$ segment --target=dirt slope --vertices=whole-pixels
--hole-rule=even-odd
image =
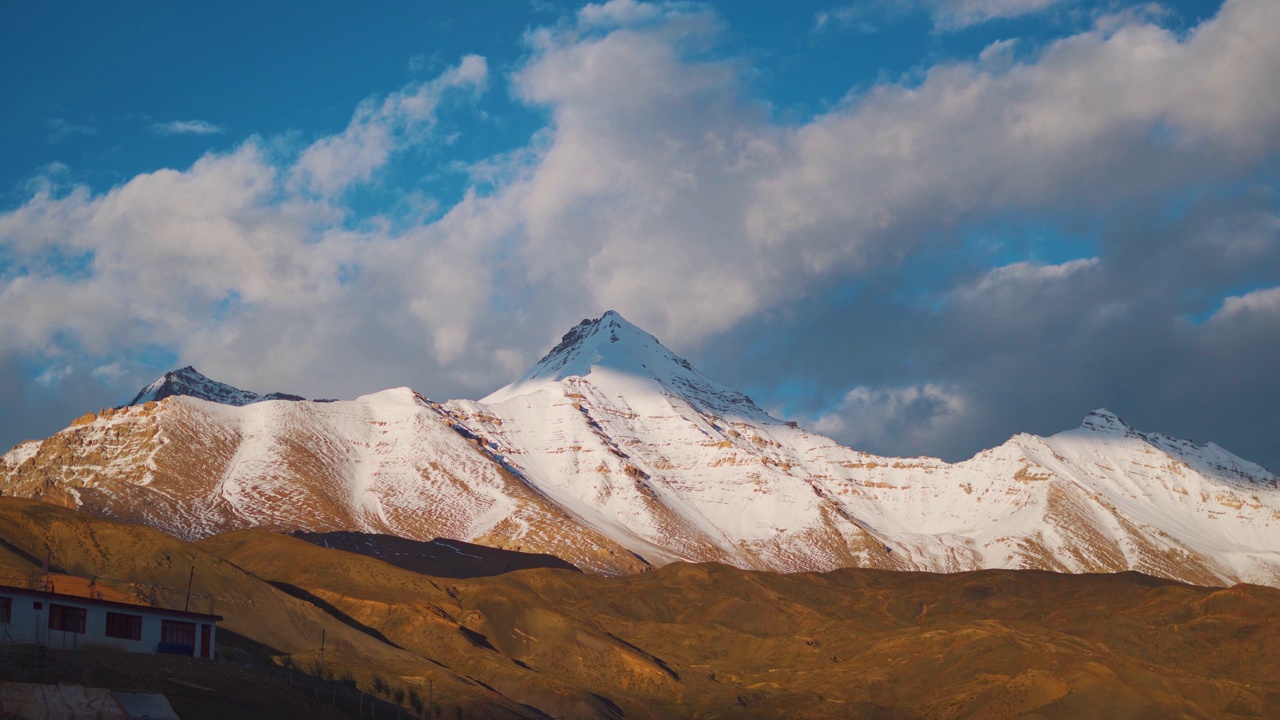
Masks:
[[[500,690],[564,717],[890,717],[917,718],[1024,717],[1280,717],[1280,685],[1273,678],[1280,665],[1280,591],[1264,587],[1200,588],[1132,573],[1109,575],[1069,575],[1035,571],[985,571],[948,575],[852,569],[821,574],[747,572],[721,565],[674,564],[643,575],[609,578],[552,570],[531,570],[484,578],[449,580],[422,577],[376,561],[251,531],[207,540],[201,545],[264,577],[302,587],[403,647],[427,654]],[[608,700],[605,709],[576,700],[557,704],[554,695],[573,687]]]
[[[278,658],[287,656],[301,666],[309,666],[318,657],[322,630],[325,636],[327,665],[337,674],[350,674],[367,687],[375,671],[401,687],[426,686],[428,681],[460,706],[483,708],[493,717],[516,717],[528,714],[528,709],[432,661],[389,643],[298,597],[197,546],[145,527],[107,520],[40,502],[0,496],[0,582],[12,582],[37,569],[48,551],[53,569],[83,576],[98,576],[102,581],[146,599],[156,585],[159,604],[181,608],[190,569],[195,567],[192,610],[214,612],[225,617],[219,628],[223,643],[247,646]]]
[[[609,578],[565,570],[537,569],[469,579],[434,578],[355,554],[260,530],[238,531],[191,544],[158,533],[46,505],[0,498],[0,564],[11,571],[30,571],[49,547],[55,569],[180,587],[194,563],[197,593],[214,596],[227,628],[303,662],[313,657],[321,627],[329,639],[328,661],[369,682],[374,673],[402,686],[430,684],[449,717],[456,706],[472,717],[659,718],[877,718],[1280,717],[1280,591],[1265,587],[1202,588],[1140,575],[1070,575],[1036,571],[982,571],[949,575],[853,569],[821,574],[752,573],[717,564],[673,564],[647,574]]]

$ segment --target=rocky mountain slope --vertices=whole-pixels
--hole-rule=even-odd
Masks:
[[[238,389],[226,384],[209,379],[190,366],[167,373],[140,391],[128,405],[137,405],[155,401],[159,401],[172,396],[188,396],[228,405],[241,406],[268,400],[285,400],[300,401],[305,399],[299,396],[275,392],[264,395]]]
[[[49,439],[22,443],[0,459],[0,491],[145,523],[189,539],[238,528],[384,533],[422,541],[444,536],[496,547],[554,554],[592,572],[626,573],[679,560],[723,562],[743,568],[820,571],[849,566],[954,572],[982,568],[1034,568],[1076,573],[1134,570],[1206,586],[1250,582],[1280,586],[1280,477],[1219,447],[1138,431],[1103,409],[1090,414],[1079,427],[1047,438],[1021,434],[964,462],[874,457],[769,416],[745,396],[706,377],[643,331],[613,312],[577,325],[528,374],[482,400],[436,403],[404,387],[343,402],[262,401],[241,405],[224,392],[205,397],[180,394],[86,417]]]

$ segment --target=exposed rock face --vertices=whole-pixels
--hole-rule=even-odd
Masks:
[[[132,406],[157,401],[174,396],[187,396],[233,406],[241,406],[266,400],[282,400],[301,401],[305,399],[299,396],[276,392],[263,395],[239,389],[226,384],[209,379],[190,366],[167,373],[140,391],[128,405]]]
[[[554,554],[590,571],[624,574],[677,560],[720,561],[741,567],[796,571],[854,566],[951,572],[983,568],[1036,568],[1078,573],[1135,570],[1208,586],[1244,581],[1280,586],[1280,478],[1220,448],[1135,430],[1107,410],[1094,411],[1079,428],[1045,438],[1023,434],[961,463],[876,457],[768,416],[745,396],[702,375],[646,333],[612,312],[574,327],[527,375],[481,401],[433,402],[403,387],[345,402],[212,402],[184,395],[91,417],[44,441],[25,442],[0,459],[0,488],[6,494],[36,497],[106,515],[133,518],[190,539],[251,525],[286,530],[375,532],[422,540],[445,536],[495,547]]]

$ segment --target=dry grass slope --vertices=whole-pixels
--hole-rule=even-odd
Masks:
[[[303,586],[397,642],[482,679],[500,691],[563,716],[599,717],[600,707],[554,700],[567,686],[609,699],[608,717],[900,717],[919,718],[1116,716],[1121,717],[1280,717],[1280,685],[1271,676],[1280,666],[1280,591],[1263,587],[1201,588],[1130,573],[1111,575],[1066,575],[1035,571],[985,571],[948,575],[854,569],[822,574],[785,575],[742,571],[722,565],[671,565],[650,573],[613,579],[545,569],[463,580],[428,579],[378,562],[252,532],[208,540],[203,545],[260,575]]]
[[[12,577],[38,570],[47,551],[53,568],[73,574],[131,581],[113,585],[147,598],[150,585],[185,589],[190,569],[195,567],[193,610],[208,610],[206,597],[214,598],[213,610],[225,618],[220,627],[246,639],[241,644],[280,659],[287,657],[301,666],[309,666],[317,659],[323,630],[327,642],[326,663],[337,675],[349,674],[369,689],[375,672],[402,689],[434,684],[437,693],[454,705],[493,717],[510,718],[528,715],[527,708],[438,663],[388,642],[309,601],[296,597],[278,586],[198,546],[145,527],[107,520],[49,504],[0,496],[0,576]],[[157,599],[173,607],[182,607],[183,594],[160,592]],[[263,532],[267,538],[283,537]]]
[[[432,578],[381,561],[258,530],[240,531],[189,544],[146,530],[34,503],[4,499],[0,508],[0,564],[22,565],[51,545],[56,563],[71,571],[180,584],[191,562],[197,565],[197,591],[219,595],[229,628],[285,652],[306,655],[322,626],[340,643],[338,654],[404,684],[431,677],[439,694],[465,701],[473,715],[534,717],[540,711],[567,718],[877,718],[1280,717],[1280,590],[1253,586],[1206,589],[1131,573],[1069,576],[1041,571],[982,571],[947,575],[854,569],[818,574],[751,572],[715,564],[673,564],[646,574],[608,578],[564,570],[536,569],[469,579]]]

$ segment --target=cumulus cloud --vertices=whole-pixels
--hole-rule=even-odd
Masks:
[[[162,135],[210,135],[221,134],[225,132],[224,128],[204,120],[177,120],[173,121],[155,123],[151,125],[152,132]]]
[[[339,194],[354,183],[369,181],[375,171],[386,163],[393,152],[409,144],[425,142],[435,122],[437,108],[446,92],[453,90],[482,91],[487,83],[488,72],[486,60],[479,55],[468,55],[457,65],[431,80],[412,84],[383,98],[371,98],[361,103],[350,123],[342,133],[320,139],[306,149],[293,167],[290,185],[292,189],[304,189],[326,196]]]
[[[1221,309],[1210,319],[1220,322],[1246,315],[1272,316],[1274,318],[1280,318],[1280,286],[1267,289],[1259,290],[1242,295],[1229,297],[1224,300]]]
[[[579,11],[578,18],[581,25],[588,27],[615,27],[631,25],[654,21],[663,17],[667,10],[657,4],[632,0],[610,0],[600,4],[588,4]]]
[[[830,321],[804,342],[824,342],[841,407],[811,416],[847,441],[865,440],[909,453],[965,447],[1018,415],[1044,419],[1023,395],[1059,412],[1093,383],[1102,405],[1122,406],[1124,387],[1099,381],[1104,369],[1203,346],[1182,326],[1188,289],[1215,294],[1271,268],[1276,254],[1268,197],[1199,202],[1161,253],[1129,231],[1164,217],[1166,200],[1247,182],[1280,149],[1280,5],[1266,0],[1233,0],[1197,29],[1176,35],[1145,16],[1114,19],[1014,59],[1003,44],[975,59],[933,66],[918,83],[876,85],[806,123],[780,125],[750,92],[741,63],[715,54],[723,22],[701,6],[612,1],[527,35],[527,59],[506,79],[516,100],[547,112],[549,123],[523,148],[473,165],[474,186],[456,204],[414,222],[361,215],[342,202],[349,188],[376,181],[394,156],[410,147],[439,147],[439,116],[466,108],[491,82],[485,59],[470,55],[436,77],[360,103],[347,127],[288,156],[267,140],[250,139],[230,152],[210,154],[188,169],[148,172],[104,193],[46,188],[0,218],[0,256],[13,259],[0,273],[0,361],[55,367],[107,367],[141,348],[158,348],[248,389],[334,396],[411,383],[435,394],[477,395],[509,380],[575,320],[614,307],[682,352],[709,353],[702,341],[794,313],[834,284],[863,284],[880,294],[844,318],[833,305],[814,314]],[[924,308],[896,304],[911,259],[954,248],[965,228],[1000,218],[1037,216],[1070,224],[1084,215],[1109,223],[1106,247],[1068,263],[1006,262],[949,279]],[[875,343],[841,345],[843,329],[869,323]],[[139,367],[125,362],[91,382],[134,382]],[[968,13],[1013,12],[1014,3],[974,2]],[[886,370],[903,351],[915,356],[915,369]],[[847,357],[878,358],[860,364],[852,377]],[[1157,325],[1146,345],[1131,341]],[[1055,378],[1033,394],[1037,376]]]
[[[519,97],[553,111],[545,149],[507,192],[521,196],[522,244],[530,276],[589,296],[597,307],[618,307],[678,343],[723,330],[763,309],[799,296],[814,278],[866,272],[911,252],[916,242],[974,219],[1009,210],[1067,212],[1084,207],[1105,210],[1203,178],[1236,174],[1275,145],[1280,119],[1276,96],[1256,89],[1276,86],[1277,46],[1260,27],[1275,23],[1275,4],[1239,1],[1185,38],[1143,21],[1065,38],[1026,62],[994,67],[980,62],[939,65],[918,86],[881,85],[799,128],[778,127],[747,97],[734,65],[695,55],[716,26],[673,13],[670,27],[588,32],[581,28],[541,34],[534,59],[515,79]]]
[[[902,387],[856,387],[847,392],[837,407],[810,421],[814,431],[840,438],[855,448],[875,448],[877,452],[897,456],[914,454],[918,448],[938,445],[938,438],[944,436],[958,424],[970,420],[966,412],[967,400],[958,389],[930,384]]]
[[[468,331],[491,298],[484,262],[490,236],[473,241],[473,234],[510,223],[500,216],[490,224],[475,199],[461,203],[436,222],[404,228],[376,218],[355,231],[344,227],[350,212],[328,197],[355,183],[369,181],[389,156],[406,143],[424,142],[442,95],[457,87],[475,93],[488,74],[483,58],[468,56],[436,78],[360,105],[347,129],[304,148],[293,161],[281,161],[278,150],[254,137],[228,153],[210,153],[187,169],[146,172],[101,195],[80,187],[61,193],[56,182],[43,183],[25,204],[0,216],[0,246],[13,263],[0,269],[0,354],[62,368],[71,357],[101,358],[93,379],[119,386],[139,382],[153,370],[111,358],[161,348],[216,375],[249,387],[278,387],[317,395],[354,394],[424,376],[450,377],[440,363],[456,359],[467,346]],[[471,359],[467,372],[490,367],[484,360]]]
[[[276,171],[264,160],[260,148],[251,141],[230,154],[206,156],[186,171],[163,170],[142,175],[98,197],[81,188],[61,197],[42,192],[15,211],[0,217],[0,239],[25,262],[30,271],[5,282],[0,297],[7,310],[0,321],[6,349],[41,350],[65,334],[88,352],[107,353],[153,337],[170,341],[192,330],[191,320],[206,315],[210,306],[234,291],[248,302],[304,301],[318,274],[329,272],[322,245],[301,253],[309,222],[304,209],[295,204],[271,205],[276,189]],[[68,277],[56,258],[79,258],[86,272]]]
[[[1187,184],[1202,168],[1212,175],[1233,170],[1274,148],[1280,127],[1280,106],[1274,96],[1256,90],[1279,85],[1277,47],[1271,40],[1278,10],[1274,4],[1236,1],[1185,39],[1150,24],[1128,25],[1110,32],[1095,30],[1056,42],[1035,60],[995,72],[970,63],[934,67],[918,87],[881,86],[842,109],[799,129],[788,142],[789,161],[763,183],[762,202],[753,204],[749,229],[765,244],[789,244],[792,238],[805,237],[805,262],[812,268],[861,262],[878,251],[902,249],[901,229],[921,220],[934,228],[999,209],[1083,207],[1104,212],[1120,201]]]
[[[1265,192],[1229,198],[1201,198],[1173,221],[1141,208],[1129,208],[1091,243],[1091,257],[1058,263],[1016,262],[989,269],[964,269],[972,260],[959,249],[941,253],[929,263],[882,269],[877,283],[860,283],[857,293],[821,293],[780,318],[757,318],[718,339],[710,366],[729,369],[725,381],[742,385],[764,375],[804,384],[804,394],[789,398],[794,416],[862,449],[883,453],[927,453],[958,461],[1021,432],[1050,434],[1073,427],[1090,409],[1110,406],[1139,428],[1216,442],[1274,469],[1280,466],[1272,428],[1280,425],[1280,384],[1268,359],[1280,353],[1280,305],[1273,287],[1280,273],[1280,233],[1274,196]],[[922,420],[918,426],[884,434],[841,419],[843,413],[858,413],[868,402],[832,408],[828,400],[856,390],[854,397],[918,387],[921,378],[962,398],[943,422]],[[916,275],[958,266],[951,281],[935,282],[921,297],[907,293]],[[759,354],[759,338],[771,338],[788,353]],[[1263,286],[1244,295],[1233,290],[1243,284]],[[885,411],[889,428],[903,416]]]

